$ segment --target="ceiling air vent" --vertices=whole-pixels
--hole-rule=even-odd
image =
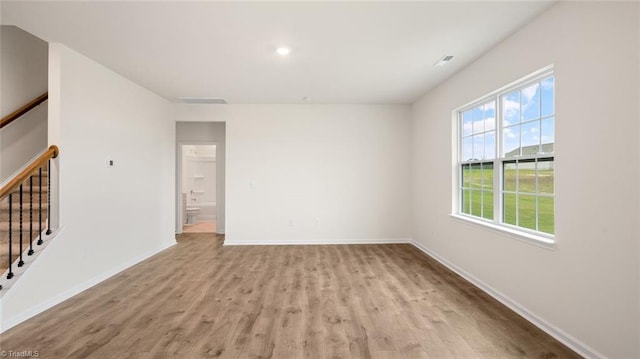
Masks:
[[[176,99],[180,102],[188,104],[227,104],[227,102],[223,99],[219,98],[199,97],[179,97]]]
[[[433,66],[436,67],[442,66],[447,64],[453,57],[452,55],[445,55],[436,62]]]

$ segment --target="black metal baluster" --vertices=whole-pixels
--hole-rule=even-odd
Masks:
[[[44,244],[43,243],[42,236],[42,193],[40,190],[39,197],[39,233],[38,237],[39,237],[37,244],[40,245]],[[42,167],[40,167],[39,170],[39,183],[42,189]]]
[[[34,253],[33,246],[33,175],[31,175],[30,178],[29,188],[30,196],[30,201],[29,208],[30,212],[29,215],[29,248],[28,255],[30,256]]]
[[[19,191],[19,197],[20,201],[19,206],[19,258],[18,267],[22,267],[24,265],[23,256],[23,184],[20,184]]]
[[[8,261],[9,267],[9,271],[7,275],[7,279],[11,279],[14,275],[12,269],[12,200],[13,194],[9,194],[9,238],[9,256]]]
[[[47,210],[47,224],[48,228],[46,232],[47,235],[50,235],[52,233],[51,226],[51,214],[50,216],[51,205],[51,160],[48,160],[48,172],[47,176],[48,182],[47,187],[48,185],[47,197],[48,195]]]

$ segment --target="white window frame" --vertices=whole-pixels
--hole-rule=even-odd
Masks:
[[[452,111],[453,131],[453,175],[452,212],[451,216],[471,225],[478,225],[492,231],[542,247],[555,250],[557,246],[556,234],[550,234],[513,225],[503,222],[503,210],[502,206],[504,193],[503,182],[503,165],[514,160],[546,159],[553,158],[555,168],[555,146],[556,92],[555,88],[557,84],[553,66],[550,65],[460,107]],[[521,89],[549,77],[554,75],[554,152],[549,154],[540,154],[521,156],[513,158],[505,158],[503,154],[502,137],[504,126],[502,115],[502,98],[514,90]],[[461,114],[468,110],[491,101],[495,101],[495,158],[488,160],[477,160],[470,163],[493,162],[493,219],[487,219],[462,212],[462,177],[461,164],[471,162],[461,161],[463,140],[463,132]],[[536,189],[536,202],[540,194]],[[553,196],[555,206],[555,185]]]

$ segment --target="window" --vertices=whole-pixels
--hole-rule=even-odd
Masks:
[[[459,186],[456,194],[459,214],[476,218],[486,222],[548,238],[552,238],[555,231],[554,198],[554,137],[555,106],[554,102],[555,80],[551,69],[546,69],[456,111],[458,124],[458,162]]]

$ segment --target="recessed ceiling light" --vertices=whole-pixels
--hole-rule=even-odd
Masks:
[[[276,51],[277,54],[282,56],[286,56],[290,54],[291,50],[289,47],[278,47]]]
[[[446,65],[448,62],[452,60],[453,56],[451,55],[446,55],[441,58],[432,66],[437,67],[438,67]]]

